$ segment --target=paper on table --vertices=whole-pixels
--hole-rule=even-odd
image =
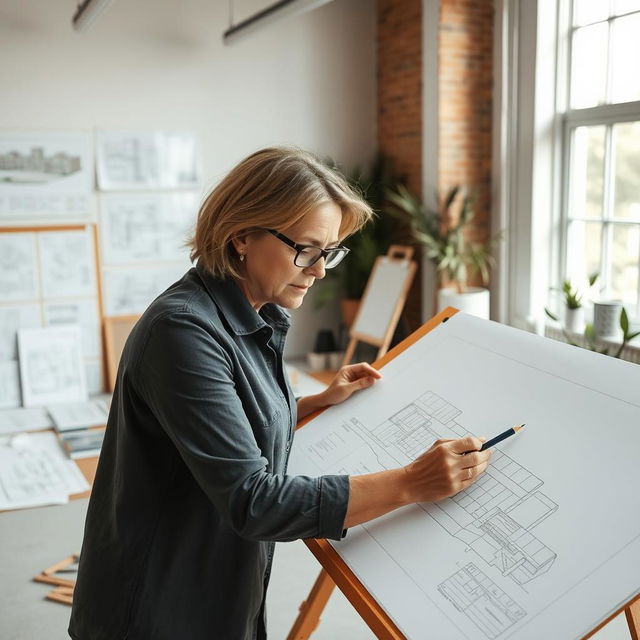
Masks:
[[[292,364],[285,363],[285,367],[293,392],[296,397],[318,394],[325,390],[327,385],[322,383],[303,372]]]
[[[20,407],[20,402],[19,368],[17,360],[8,360],[4,361],[0,360],[0,408]]]
[[[49,433],[27,434],[23,433],[16,436],[0,438],[0,509],[15,509],[52,504],[61,504],[67,502],[69,494],[79,493],[88,489],[89,485],[77,466],[65,455],[55,434]]]
[[[640,435],[640,367],[463,314],[455,314],[382,368],[383,380],[327,411],[297,433],[289,468],[290,474],[362,474],[406,465],[440,438],[456,438],[469,434],[492,436],[515,424],[526,422],[526,430],[494,447],[490,468],[469,489],[439,503],[412,505],[355,528],[335,548],[408,638],[423,638],[425,629],[438,639],[489,638],[539,639],[553,629],[554,638],[580,638],[637,594],[640,586],[636,569],[640,564],[640,508],[636,475]]]
[[[106,424],[108,413],[105,409],[104,404],[99,401],[90,400],[85,402],[71,403],[65,403],[50,405],[47,408],[57,430],[62,431],[72,430],[82,427],[98,426]]]
[[[53,423],[44,407],[37,407],[33,408],[19,408],[0,411],[0,434],[5,434],[39,430],[48,428],[53,426]]]

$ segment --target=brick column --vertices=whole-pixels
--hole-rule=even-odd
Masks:
[[[469,230],[469,239],[484,241],[489,237],[491,196],[492,110],[494,0],[440,0],[439,50],[439,122],[438,189],[443,194],[455,184],[464,184],[475,197],[473,202],[475,217]],[[478,278],[471,283],[480,283]]]
[[[395,173],[400,174],[414,193],[421,193],[422,147],[422,0],[378,0],[377,17],[378,144],[380,151],[392,161]],[[412,331],[421,324],[421,292],[420,269],[418,269],[414,283],[410,292],[404,314]]]

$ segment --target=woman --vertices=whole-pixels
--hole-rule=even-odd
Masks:
[[[281,361],[290,317],[283,309],[298,308],[312,284],[348,253],[338,242],[368,221],[372,212],[339,175],[305,152],[281,147],[259,151],[238,164],[204,202],[199,214],[190,254],[198,265],[153,302],[131,333],[122,356],[104,443],[88,510],[69,633],[76,640],[202,639],[249,640],[265,637],[264,602],[275,542],[310,537],[340,539],[345,529],[412,502],[443,499],[466,487],[486,468],[488,456],[477,439],[441,441],[407,467],[361,476],[292,477],[285,472],[296,420],[320,407],[339,403],[382,376],[366,363],[343,367],[323,394],[294,399]]]

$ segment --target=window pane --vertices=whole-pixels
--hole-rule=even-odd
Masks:
[[[603,205],[604,154],[605,146],[605,126],[577,127],[574,133],[571,163],[570,197],[569,218],[601,218]]]
[[[608,0],[574,0],[574,25],[578,26],[592,23],[601,20],[606,20],[609,16],[609,4]]]
[[[614,0],[614,15],[618,15],[636,10],[640,10],[640,0]]]
[[[640,243],[640,225],[614,225],[612,237],[611,259],[611,297],[622,301],[633,308],[637,302]]]
[[[612,70],[610,98],[612,102],[626,102],[640,100],[640,73],[638,69],[640,58],[640,12],[629,16],[614,20],[612,26]]]
[[[602,224],[594,222],[571,221],[569,228],[567,252],[567,264],[566,275],[580,291],[587,291],[589,275],[601,271],[601,244]]]
[[[576,108],[583,108],[595,106],[604,103],[605,97],[607,62],[608,23],[607,22],[575,30],[573,37],[571,81],[571,107]]]
[[[640,121],[622,123],[614,125],[613,132],[615,185],[614,198],[614,217],[640,222]]]

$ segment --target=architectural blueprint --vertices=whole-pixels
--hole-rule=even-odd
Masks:
[[[383,368],[383,381],[321,414],[297,434],[288,473],[310,475],[368,473],[407,465],[440,438],[457,438],[470,434],[490,437],[517,423],[527,422],[526,430],[494,447],[489,469],[467,490],[437,503],[411,505],[354,528],[335,548],[408,638],[540,638],[552,628],[556,638],[580,638],[639,591],[640,581],[632,567],[640,566],[640,502],[634,477],[640,443],[640,397],[640,367],[462,314],[458,314],[419,340]]]

